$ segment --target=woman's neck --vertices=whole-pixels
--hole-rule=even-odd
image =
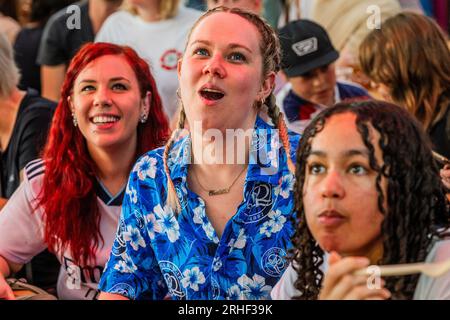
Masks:
[[[131,143],[121,148],[101,149],[89,150],[90,154],[97,168],[97,177],[112,195],[116,195],[121,190],[126,183],[131,169],[135,161],[136,143]]]
[[[96,0],[97,1],[89,1],[89,17],[91,21],[93,29],[94,34],[97,34],[105,20],[113,13],[119,8],[121,1]]]
[[[138,6],[136,7],[137,13],[140,18],[146,22],[154,22],[162,20],[160,13],[160,2],[156,1],[152,1],[154,2],[146,3],[145,7],[143,6]]]

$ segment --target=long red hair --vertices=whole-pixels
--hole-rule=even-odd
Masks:
[[[91,158],[86,146],[86,141],[80,130],[74,127],[70,108],[67,99],[72,93],[74,82],[78,75],[89,63],[98,58],[107,55],[119,55],[124,57],[134,71],[138,81],[142,98],[150,91],[151,96],[148,120],[144,123],[139,123],[137,130],[137,148],[135,158],[148,151],[163,145],[169,137],[169,126],[154,79],[150,72],[149,65],[141,59],[132,48],[106,43],[88,43],[81,48],[71,61],[61,91],[61,98],[55,112],[49,134],[48,140],[43,152],[43,157],[45,164],[45,176],[38,204],[43,207],[45,220],[45,240],[51,250],[58,248],[63,251],[69,249],[74,260],[78,263],[86,263],[94,257],[94,252],[103,238],[100,233],[99,226],[101,217],[97,203],[97,195],[95,191],[96,175],[96,166]]]

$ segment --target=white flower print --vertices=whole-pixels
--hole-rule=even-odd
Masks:
[[[180,235],[178,222],[172,208],[166,205],[164,209],[158,204],[154,209],[154,213],[156,214],[158,223],[161,228],[161,233],[166,233],[167,236],[170,242],[174,242],[178,240]]]
[[[127,186],[126,193],[129,196],[130,200],[133,204],[136,204],[137,202],[137,190],[132,187]]]
[[[277,211],[271,211],[267,216],[271,219],[268,221],[266,221],[260,229],[260,234],[264,234],[268,237],[271,237],[271,235],[280,231],[283,227],[287,219],[282,214],[280,210],[275,210]]]
[[[230,300],[242,300],[242,294],[239,286],[238,285],[234,285],[229,288],[228,287],[227,294],[227,299]]]
[[[197,291],[199,290],[199,284],[203,284],[206,280],[203,273],[199,270],[199,267],[195,267],[191,269],[186,269],[183,273],[184,277],[181,281],[182,284],[184,288],[190,287],[192,290]]]
[[[279,193],[284,199],[288,199],[293,189],[294,183],[294,178],[292,174],[288,174],[284,176],[283,176],[281,181],[281,185],[279,189]]]
[[[203,227],[202,228],[209,239],[213,241],[213,242],[218,244],[219,240],[217,236],[215,236],[215,231],[213,227],[207,218],[204,207],[200,205],[193,210],[194,212],[194,217],[193,219],[194,223],[199,224]]]
[[[274,224],[273,220],[268,220],[270,221],[266,221],[260,229],[260,234],[264,234],[268,237],[271,237],[271,234],[274,233],[275,233],[274,228]]]
[[[114,267],[114,269],[122,273],[132,273],[137,270],[137,268],[134,264],[130,257],[125,253],[124,252],[121,256],[123,260],[118,261],[118,262]]]
[[[133,249],[136,251],[138,250],[140,245],[144,249],[146,246],[144,239],[142,237],[138,228],[134,228],[128,224],[127,229],[127,230],[123,232],[123,239],[127,242],[129,242]]]
[[[242,249],[245,247],[247,239],[247,237],[245,234],[245,229],[243,228],[241,228],[238,235],[237,239],[231,239],[231,240],[228,245],[229,247],[238,249]]]
[[[255,273],[251,279],[246,275],[241,276],[238,280],[238,284],[241,286],[244,299],[253,300],[258,300],[263,299],[268,297],[272,288],[271,286],[265,284],[265,278]]]
[[[285,216],[283,216],[281,211],[279,210],[275,210],[277,211],[271,211],[268,215],[273,223],[272,230],[273,230],[272,233],[275,233],[280,231],[283,227],[286,221],[287,220]]]
[[[148,234],[151,240],[153,240],[155,237],[155,233],[161,233],[162,231],[162,229],[154,214],[148,214],[146,217],[146,219]]]
[[[139,161],[136,166],[137,168],[136,167],[137,174],[140,180],[144,180],[148,177],[155,179],[157,159],[146,156],[143,156]]]

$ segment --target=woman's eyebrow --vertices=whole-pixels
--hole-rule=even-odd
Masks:
[[[253,51],[251,49],[244,45],[236,43],[229,43],[227,47],[231,49],[241,48],[249,52],[249,53],[253,53]],[[192,42],[190,45],[191,46],[199,43],[202,44],[209,46],[213,45],[212,44],[211,42],[207,40],[203,40],[199,39]]]
[[[369,151],[365,149],[350,149],[342,152],[341,153],[342,156],[345,157],[361,156],[368,157],[369,155]],[[310,155],[312,155],[320,157],[325,157],[327,156],[327,152],[322,150],[312,150],[310,153]]]

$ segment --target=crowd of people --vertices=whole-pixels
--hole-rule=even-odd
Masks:
[[[8,278],[19,279],[44,289],[59,299],[149,299],[248,300],[271,299],[389,299],[450,300],[450,272],[436,278],[418,273],[388,275],[372,286],[365,269],[372,266],[450,261],[450,43],[446,31],[416,2],[412,11],[399,0],[347,1],[284,1],[240,0],[236,1],[88,0],[80,1],[20,0],[0,2],[0,299],[16,299]],[[378,20],[368,8],[375,3],[380,8]],[[368,20],[382,27],[368,28]]]

